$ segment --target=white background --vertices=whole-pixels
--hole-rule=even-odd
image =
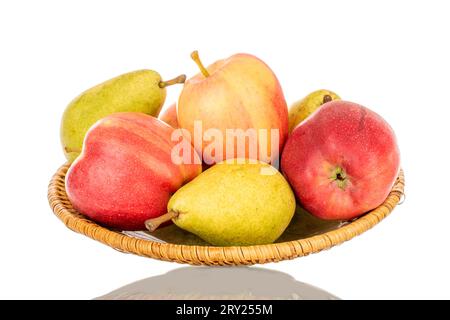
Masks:
[[[59,122],[64,108],[72,98],[91,86],[124,72],[144,68],[156,69],[167,79],[182,73],[191,76],[198,71],[188,55],[197,48],[206,64],[238,52],[251,52],[267,62],[277,74],[289,104],[315,89],[326,88],[336,91],[344,98],[367,106],[384,116],[397,132],[407,181],[407,201],[378,226],[354,240],[325,252],[304,258],[263,266],[291,274],[298,280],[320,287],[344,299],[387,298],[450,298],[449,228],[450,224],[449,193],[450,164],[449,143],[450,8],[447,1],[314,1],[302,4],[298,1],[79,1],[0,1],[0,135],[1,139],[0,176],[0,298],[61,298],[90,299],[136,280],[164,273],[180,265],[122,254],[67,229],[52,213],[47,202],[47,184],[54,171],[65,161],[59,143]],[[180,90],[180,86],[170,88],[167,105],[175,101]]]

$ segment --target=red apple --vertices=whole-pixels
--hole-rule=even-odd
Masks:
[[[181,128],[187,129],[192,137],[196,138],[195,122],[200,120],[203,132],[211,130],[221,134],[221,141],[211,147],[211,143],[206,142],[200,136],[200,143],[194,143],[194,147],[202,155],[205,162],[211,164],[230,158],[251,158],[269,162],[273,159],[278,157],[287,138],[288,130],[288,114],[286,102],[279,81],[271,69],[261,60],[251,54],[236,54],[224,60],[220,60],[205,68],[199,59],[197,52],[193,52],[192,57],[202,72],[186,81],[180,96],[178,104],[178,122]],[[234,138],[227,138],[227,130],[237,130],[245,131],[252,130],[263,137],[256,135],[253,141],[249,138],[243,141],[244,148],[237,148],[239,143],[237,139],[233,142]],[[277,129],[278,133],[274,134],[274,140],[270,135],[272,129]],[[227,151],[227,142],[236,148]],[[210,152],[204,152],[207,147]]]
[[[85,138],[81,154],[71,166],[66,177],[66,188],[68,196],[75,209],[95,221],[106,226],[124,230],[136,230],[145,229],[144,222],[148,219],[156,217],[166,212],[168,200],[173,193],[186,182],[192,179],[201,172],[201,164],[176,164],[172,162],[171,155],[172,150],[176,143],[171,141],[171,135],[174,129],[156,118],[140,113],[116,113],[100,120],[89,130]],[[192,147],[192,157],[199,158]]]
[[[360,105],[344,101],[333,101],[323,105],[320,109],[295,129],[287,142],[282,155],[281,166],[283,172],[287,178],[304,208],[316,216],[323,219],[351,219],[379,206],[387,197],[395,181],[399,171],[400,160],[399,151],[394,133],[388,123],[376,113]]]
[[[164,110],[159,114],[158,119],[159,119],[163,121],[169,125],[174,128],[178,128],[179,127],[177,119],[176,103],[171,104],[168,108]]]

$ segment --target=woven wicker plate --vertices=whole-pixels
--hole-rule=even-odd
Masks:
[[[278,241],[274,244],[238,247],[218,247],[210,246],[194,236],[174,226],[165,227],[152,239],[144,233],[132,233],[109,229],[96,224],[73,209],[65,191],[65,175],[70,165],[66,164],[61,166],[50,181],[48,192],[48,199],[51,207],[56,215],[69,229],[87,236],[122,252],[129,253],[151,258],[195,265],[247,265],[269,263],[303,256],[321,251],[342,243],[366,231],[378,223],[388,215],[399,202],[403,195],[404,189],[404,175],[401,171],[389,195],[382,205],[368,213],[350,222],[324,222],[311,216],[302,210],[298,209],[292,223]],[[303,223],[296,223],[299,219]]]

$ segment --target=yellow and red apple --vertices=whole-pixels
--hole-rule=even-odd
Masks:
[[[287,142],[282,155],[281,164],[282,171],[293,188],[297,197],[304,208],[319,218],[331,220],[338,219],[352,219],[382,204],[388,195],[395,181],[399,171],[400,157],[395,135],[388,123],[380,116],[367,108],[354,103],[343,101],[333,101],[325,104],[306,120],[296,127]]]
[[[196,138],[195,122],[200,121],[203,133],[213,129],[222,135],[223,139],[218,147],[222,150],[216,149],[209,153],[203,151],[211,144],[201,139],[201,144],[193,143],[196,150],[203,156],[203,160],[210,165],[228,158],[255,158],[264,161],[277,158],[287,138],[288,132],[288,114],[286,102],[279,82],[273,71],[261,60],[250,54],[236,54],[226,59],[220,60],[205,68],[198,57],[198,52],[193,52],[192,57],[202,71],[186,81],[178,101],[178,123],[181,128],[187,129],[191,136]],[[237,149],[239,143],[227,138],[227,130],[240,130],[247,131],[249,128],[257,133],[254,140],[246,139],[244,148]],[[255,141],[256,153],[252,151],[251,141]],[[234,146],[234,150],[227,150],[227,144]],[[276,132],[275,139],[270,134],[272,129]]]
[[[177,143],[170,140],[174,129],[156,118],[140,113],[116,113],[99,120],[94,126],[90,128],[85,138],[81,154],[70,167],[66,177],[66,188],[68,196],[75,209],[102,225],[123,230],[138,230],[145,229],[144,221],[165,214],[170,196],[185,183],[191,180],[201,172],[201,165],[198,156],[188,142],[191,154],[185,156],[191,159],[190,163],[177,163],[173,161],[171,153]]]

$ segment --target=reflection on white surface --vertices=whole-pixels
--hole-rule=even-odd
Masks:
[[[297,281],[291,276],[281,272],[255,267],[183,267],[158,276],[147,278],[122,287],[98,298],[103,300],[116,299],[134,300],[139,299],[149,300],[160,299],[184,299],[188,300],[207,299],[217,300],[250,299],[279,299],[296,300],[319,299],[338,299],[337,297],[319,288]]]

